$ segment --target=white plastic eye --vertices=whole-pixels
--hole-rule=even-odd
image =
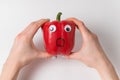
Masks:
[[[49,29],[51,32],[55,32],[56,30],[56,26],[55,25],[51,25],[49,28]]]
[[[71,26],[70,25],[66,25],[64,29],[66,32],[70,32],[71,30]]]

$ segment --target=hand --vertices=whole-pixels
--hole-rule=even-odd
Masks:
[[[70,55],[66,57],[79,60],[83,62],[88,66],[94,68],[98,68],[100,66],[101,62],[105,60],[106,62],[110,62],[109,61],[106,56],[99,42],[98,37],[85,26],[83,22],[74,18],[70,18],[67,20],[72,21],[77,25],[79,30],[80,30],[82,37],[83,41],[81,49],[77,52],[74,52]]]
[[[80,30],[82,37],[83,41],[81,49],[77,52],[74,52],[70,55],[66,57],[69,58],[70,58],[78,60],[83,62],[88,66],[94,68],[98,71],[100,75],[102,80],[119,80],[118,76],[113,66],[106,56],[100,44],[97,36],[95,35],[97,34],[95,34],[88,29],[86,27],[82,21],[81,23],[81,21],[74,18],[69,18],[68,20],[72,21],[77,25],[79,30]]]
[[[12,48],[9,56],[7,60],[7,62],[14,64],[14,62],[17,63],[22,67],[23,67],[27,64],[28,64],[34,60],[38,58],[47,58],[51,56],[46,52],[43,52],[37,49],[34,44],[33,42],[33,38],[35,34],[40,27],[41,26],[46,22],[50,21],[46,19],[42,19],[34,22],[33,22],[29,25],[28,26],[24,31],[17,35],[17,37],[16,37]]]
[[[33,42],[33,38],[35,34],[40,27],[41,26],[46,22],[50,20],[44,19],[42,19],[31,23],[24,31],[17,35],[17,37],[16,37],[12,48],[10,52],[10,54],[7,59],[7,60],[4,65],[3,68],[0,78],[0,80],[17,80],[17,77],[21,68],[28,64],[36,59],[41,58],[47,58],[52,56],[50,55],[46,52],[43,52],[37,49],[34,44]]]

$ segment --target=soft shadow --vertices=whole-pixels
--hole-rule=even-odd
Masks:
[[[43,34],[42,30],[40,29],[39,29],[34,37],[34,40],[33,38],[34,43],[37,48],[38,49],[44,51],[45,51],[44,45]]]
[[[91,30],[95,33],[96,33],[103,48],[106,54],[116,69],[119,74],[120,74],[120,67],[119,58],[118,54],[119,54],[117,47],[118,44],[114,38],[115,34],[114,30],[112,34],[110,30],[109,32],[109,29],[106,29],[106,27],[110,27],[112,25],[108,24],[104,24],[99,22],[100,23],[95,22],[94,21],[95,25],[90,25],[95,27],[92,28],[91,26]]]
[[[76,52],[79,51],[82,45],[82,39],[80,31],[77,29],[76,28],[75,37],[75,42],[74,47],[72,51],[72,52]]]

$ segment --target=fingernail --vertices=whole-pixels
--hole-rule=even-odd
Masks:
[[[48,18],[46,19],[50,21],[50,19]]]

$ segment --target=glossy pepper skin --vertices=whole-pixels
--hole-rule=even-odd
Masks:
[[[42,28],[43,32],[44,41],[45,47],[48,53],[52,55],[60,55],[60,54],[64,55],[68,55],[70,54],[72,49],[73,49],[74,45],[75,29],[75,24],[73,22],[64,20],[62,21],[60,21],[60,17],[62,13],[59,12],[56,19],[57,19],[56,21],[48,22],[44,24]]]

